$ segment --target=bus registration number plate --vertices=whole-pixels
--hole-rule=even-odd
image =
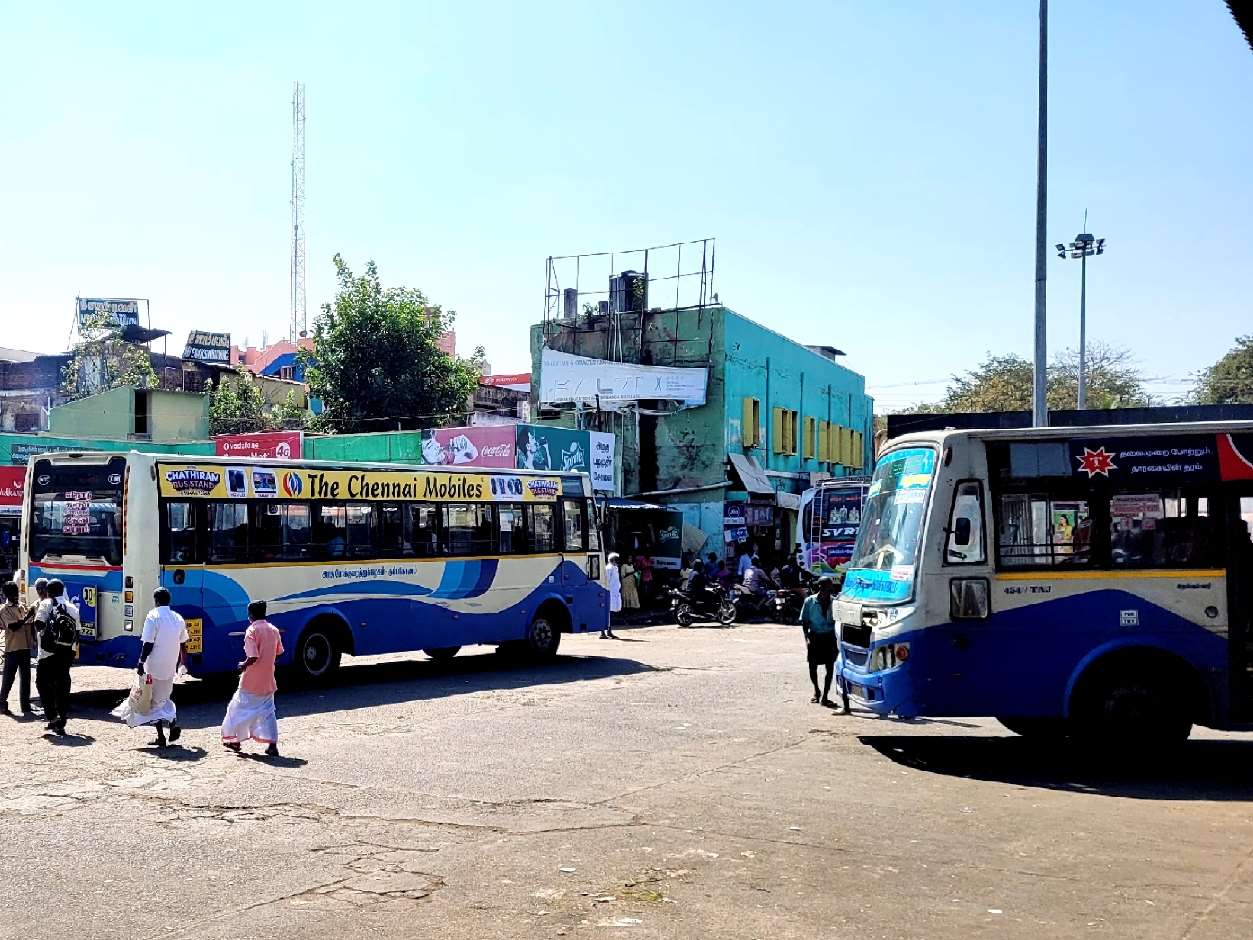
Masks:
[[[201,654],[203,651],[203,622],[202,618],[187,618],[185,621],[188,635],[187,648],[188,653],[193,654]]]

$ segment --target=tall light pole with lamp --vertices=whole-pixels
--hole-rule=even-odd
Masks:
[[[1065,259],[1068,253],[1071,258],[1081,259],[1081,294],[1077,408],[1082,411],[1086,406],[1086,261],[1089,256],[1104,254],[1105,238],[1096,238],[1088,233],[1079,233],[1068,246],[1060,243],[1056,245],[1059,258]]]

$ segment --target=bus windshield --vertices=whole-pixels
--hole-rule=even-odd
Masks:
[[[36,461],[31,497],[31,529],[30,560],[40,562],[50,557],[81,557],[114,565],[122,564],[122,494],[125,459],[118,457],[105,464],[52,463],[48,461]]]
[[[876,465],[862,513],[862,521],[849,568],[907,574],[911,583],[921,540],[921,529],[936,463],[935,451],[929,447],[904,448],[887,454]]]

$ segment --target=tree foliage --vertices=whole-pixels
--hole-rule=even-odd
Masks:
[[[1253,403],[1253,334],[1236,338],[1236,345],[1214,364],[1201,373],[1192,396],[1196,404],[1217,405],[1244,403]]]
[[[122,329],[116,318],[108,312],[101,311],[91,315],[80,326],[81,341],[72,349],[70,360],[62,370],[61,383],[62,393],[70,400],[75,400],[123,386],[156,387],[157,375],[151,363],[150,353],[146,347],[122,340]]]
[[[921,413],[930,412],[951,413],[1031,410],[1032,406],[1033,384],[1033,365],[1028,360],[1015,354],[989,355],[973,370],[953,376],[943,399],[935,403],[921,404],[910,410]],[[1111,348],[1102,344],[1092,344],[1087,349],[1087,408],[1094,409],[1142,407],[1153,404],[1152,396],[1144,389],[1144,381],[1128,350]],[[1048,368],[1046,399],[1050,410],[1073,409],[1077,406],[1078,373],[1078,350],[1068,349],[1055,356]]]
[[[339,285],[333,304],[325,304],[315,323],[313,354],[302,350],[310,393],[324,402],[323,424],[333,431],[349,432],[409,429],[456,423],[466,417],[468,399],[478,385],[479,372],[475,365],[443,353],[438,346],[441,335],[451,328],[456,315],[431,302],[418,288],[382,287],[375,264],[370,261],[364,274],[356,277],[338,253],[334,258]]]
[[[206,389],[209,399],[209,430],[212,435],[250,433],[274,430],[298,430],[307,427],[312,417],[293,388],[282,403],[272,406],[268,403],[258,383],[249,371],[241,369],[234,381],[221,380],[215,387],[211,382]]]

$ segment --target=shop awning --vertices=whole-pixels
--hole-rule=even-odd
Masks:
[[[729,452],[728,456],[746,491],[753,494],[773,495],[775,490],[760,464],[752,457]]]

